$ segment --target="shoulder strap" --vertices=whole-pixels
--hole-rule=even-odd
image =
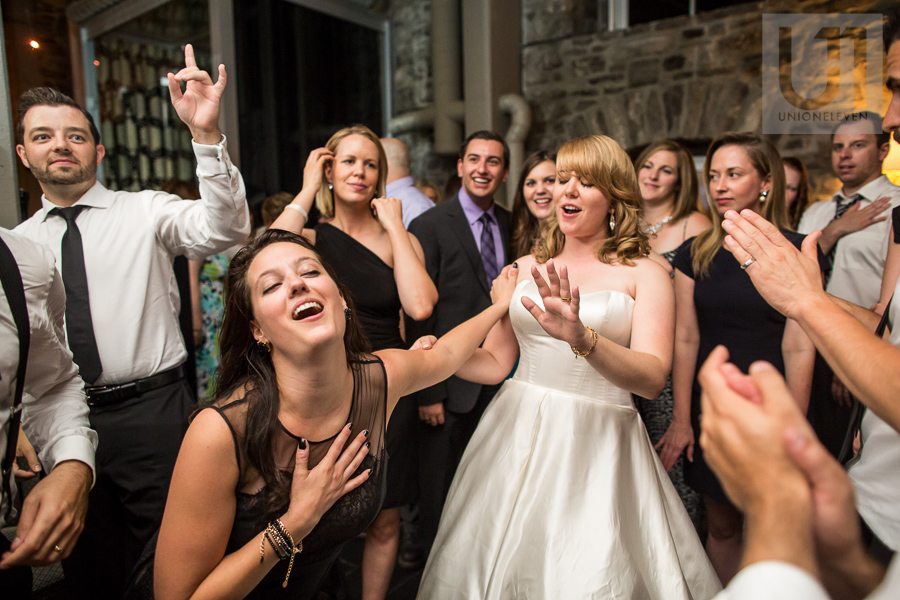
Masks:
[[[19,357],[13,403],[10,416],[6,450],[2,463],[2,487],[0,493],[6,495],[8,502],[4,519],[8,519],[12,509],[11,480],[10,475],[15,458],[17,441],[21,416],[21,406],[30,340],[30,330],[27,306],[21,274],[13,254],[4,241],[0,237],[0,279],[18,332],[19,346]]]

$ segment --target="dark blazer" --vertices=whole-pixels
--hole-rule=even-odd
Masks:
[[[440,297],[430,318],[420,322],[407,319],[407,338],[410,343],[423,335],[431,334],[440,337],[462,322],[476,315],[491,304],[490,292],[480,252],[457,196],[430,209],[412,221],[407,229],[417,237],[424,251],[426,270],[434,282]],[[418,393],[415,400],[422,406],[444,402],[447,409],[460,413],[470,412],[475,403],[483,386],[454,377]],[[503,263],[507,264],[511,259],[509,255],[509,212],[495,204],[495,212],[502,239]]]

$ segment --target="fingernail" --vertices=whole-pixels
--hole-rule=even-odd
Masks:
[[[367,477],[371,474],[372,469],[367,469],[366,473]]]
[[[348,430],[352,430],[352,423],[348,423],[346,426]]]
[[[513,268],[517,268],[518,267],[517,262],[514,262],[512,265]]]
[[[365,429],[363,433],[364,437],[368,437],[369,431]]]
[[[764,361],[757,361],[750,365],[749,372],[752,373],[771,370],[775,370],[774,366],[768,362]]]
[[[305,439],[304,438],[300,438],[298,442],[298,448],[301,450],[305,450],[307,447],[307,443]]]
[[[365,445],[366,448],[369,448],[370,447],[370,443],[368,442],[366,442]]]

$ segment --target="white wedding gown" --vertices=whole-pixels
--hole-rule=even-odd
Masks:
[[[466,450],[452,484],[418,594],[420,600],[505,599],[612,599],[707,600],[722,589],[688,516],[651,443],[629,393],[609,383],[563,342],[549,337],[521,303],[522,293],[542,304],[535,283],[528,281],[518,284],[509,312],[520,349],[520,361],[514,377],[506,382],[486,410]],[[625,346],[629,346],[634,299],[622,292],[600,291],[581,295],[580,317],[603,337]]]

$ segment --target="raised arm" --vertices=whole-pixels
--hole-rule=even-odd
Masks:
[[[694,290],[694,280],[676,268],[675,278],[676,329],[672,377],[673,407],[673,420],[665,433],[656,445],[663,465],[668,471],[672,468],[681,454],[686,451],[686,460],[693,461],[693,452],[695,438],[691,422],[691,408],[693,384],[695,377],[700,340],[699,329],[693,296]]]
[[[437,289],[426,271],[424,264],[424,254],[421,246],[414,235],[407,232],[403,224],[401,200],[393,198],[374,198],[371,203],[376,217],[387,233],[391,244],[394,264],[393,268],[395,281],[404,313],[414,320],[420,321],[429,318],[438,299]]]
[[[452,375],[464,364],[487,335],[496,322],[507,313],[517,277],[517,268],[507,266],[494,282],[492,294],[493,304],[479,314],[456,327],[437,340],[430,350],[405,351],[392,349],[376,352],[384,361],[388,377],[389,411],[393,408],[399,398],[443,381]]]
[[[148,217],[155,222],[158,238],[175,255],[185,254],[189,259],[199,260],[226,249],[245,240],[250,232],[251,225],[244,184],[238,169],[233,165],[228,155],[224,138],[218,127],[220,100],[227,80],[223,64],[219,66],[219,77],[216,83],[212,82],[210,75],[196,66],[192,46],[188,43],[185,47],[185,67],[176,74],[168,73],[169,89],[172,103],[178,115],[190,129],[193,138],[192,145],[197,161],[197,172],[201,201],[179,201],[175,196],[159,193],[153,196]],[[180,88],[181,81],[186,84],[184,93]]]
[[[665,270],[648,260],[630,268],[635,269],[635,301],[632,319],[631,346],[626,347],[591,332],[579,318],[580,294],[577,286],[571,288],[566,267],[562,266],[558,273],[554,263],[551,259],[547,264],[548,282],[543,279],[536,267],[532,265],[532,274],[544,304],[543,310],[529,298],[523,296],[522,303],[551,337],[564,341],[574,348],[589,352],[585,358],[591,366],[616,386],[645,397],[656,397],[663,389],[671,367],[674,329],[674,298],[671,284]]]
[[[303,174],[303,187],[290,204],[272,224],[269,229],[280,229],[289,231],[309,237],[304,228],[308,221],[308,215],[315,200],[316,195],[324,181],[324,168],[326,163],[334,158],[334,153],[324,147],[313,150],[308,157]]]

